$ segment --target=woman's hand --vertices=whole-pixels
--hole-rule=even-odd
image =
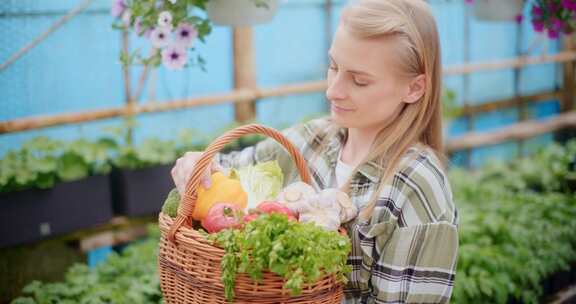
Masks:
[[[171,171],[171,174],[174,182],[179,193],[182,194],[185,192],[187,184],[198,161],[202,157],[203,152],[187,152],[181,157],[177,159],[174,166]],[[211,166],[206,171],[203,175],[201,179],[201,185],[205,188],[209,188],[211,185],[211,181],[210,177],[212,173],[218,171],[225,172],[226,170],[222,167],[217,162],[213,161]]]

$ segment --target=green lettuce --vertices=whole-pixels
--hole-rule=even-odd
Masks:
[[[278,162],[275,160],[260,163],[252,166],[247,166],[231,172],[231,177],[239,179],[242,187],[248,196],[248,208],[255,208],[260,202],[275,199],[281,190],[283,185],[283,174]]]

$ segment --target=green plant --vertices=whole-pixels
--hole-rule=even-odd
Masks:
[[[236,273],[246,273],[254,280],[261,281],[263,277],[263,271],[268,270],[286,279],[284,287],[296,295],[300,293],[305,283],[311,283],[316,281],[326,274],[335,274],[339,280],[346,281],[345,274],[351,271],[351,266],[347,265],[347,258],[351,248],[350,239],[333,231],[327,231],[311,223],[301,223],[290,221],[285,214],[274,213],[263,215],[250,222],[242,229],[227,229],[215,234],[207,235],[207,238],[221,245],[226,250],[221,263],[222,271],[222,281],[225,287],[225,295],[228,300],[233,300]]]
[[[69,142],[65,142],[44,137],[36,137],[23,144],[21,148],[8,152],[0,161],[0,192],[8,192],[31,188],[51,188],[55,183],[81,179],[91,175],[108,173],[111,168],[110,163],[111,155],[110,151],[116,147],[116,143],[112,140],[107,138],[91,141],[80,139]]]
[[[148,66],[157,67],[162,64],[170,69],[179,69],[185,66],[189,61],[188,53],[195,51],[194,44],[196,38],[205,43],[205,37],[210,34],[212,27],[209,20],[201,14],[208,0],[113,0],[111,14],[116,18],[112,27],[125,31],[133,31],[139,36],[143,36],[149,40],[151,45],[150,55],[146,56],[142,55],[141,50],[137,49],[129,53],[125,49],[121,54],[120,60],[124,65],[139,64]],[[192,63],[197,64],[204,70],[205,61],[199,54]]]
[[[538,303],[542,294],[541,281],[552,274],[568,268],[570,263],[576,261],[576,198],[573,194],[574,188],[568,187],[569,176],[574,181],[574,161],[576,141],[571,141],[564,147],[554,144],[540,151],[532,157],[515,161],[507,165],[495,164],[473,173],[461,170],[453,170],[450,174],[455,201],[458,205],[461,217],[460,226],[460,244],[459,257],[454,294],[454,303],[506,303],[511,298],[515,298],[525,303]]]
[[[459,234],[460,244],[455,286],[451,303],[507,303],[512,297],[525,303],[538,303],[542,293],[541,282],[551,274],[565,269],[576,260],[576,196],[565,187],[544,187],[538,191],[531,190],[525,174],[516,174],[511,164],[472,172],[456,169],[451,171],[449,177],[460,216]],[[76,266],[70,270],[65,281],[60,283],[32,283],[25,288],[23,297],[15,300],[12,304],[35,303],[162,303],[156,266],[157,258],[158,230],[154,227],[150,240],[130,245],[124,253],[112,257],[92,271],[83,265]],[[257,278],[264,264],[282,273],[294,261],[281,262],[272,256],[282,256],[280,249],[273,250],[272,241],[259,234],[249,236],[228,230],[228,233],[216,234],[225,246],[234,247],[253,244],[259,239],[263,243],[257,247],[267,249],[268,259],[261,252],[255,255],[263,259],[256,263],[246,258],[254,248],[245,247],[239,256],[227,255],[224,264],[227,284],[231,284],[237,270],[247,272]],[[534,156],[561,159],[557,146],[551,146]],[[287,279],[293,279],[288,288],[297,287],[304,274],[298,273]],[[561,148],[573,157],[574,141]],[[557,165],[542,166],[539,173],[546,174]],[[574,173],[574,162],[568,164],[568,171]],[[255,223],[254,230],[261,230],[265,228]],[[548,158],[543,158],[538,161],[549,162]],[[287,223],[278,223],[280,228]],[[298,245],[310,244],[306,241]],[[306,238],[311,235],[305,231]],[[316,261],[320,254],[312,259]]]
[[[35,281],[26,286],[23,290],[23,296],[14,300],[12,304],[86,303],[95,304],[115,303],[119,304],[142,303],[162,303],[162,298],[157,270],[157,245],[159,237],[159,231],[157,227],[149,226],[149,239],[134,244],[128,247],[120,254],[113,253],[105,262],[100,264],[93,269],[89,269],[85,264],[77,264],[69,269],[64,282],[46,283]]]
[[[153,166],[170,164],[187,151],[200,151],[204,149],[205,145],[203,142],[205,141],[199,133],[190,129],[183,129],[175,139],[146,138],[139,144],[132,143],[130,133],[135,124],[127,122],[115,127],[110,127],[105,130],[111,134],[116,144],[112,153],[111,163],[117,168],[132,169],[144,168]],[[195,137],[201,138],[201,142],[194,142]]]

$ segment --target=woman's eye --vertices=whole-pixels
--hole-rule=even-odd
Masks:
[[[329,68],[331,70],[335,70],[333,71],[337,70],[337,67],[330,65]]]
[[[363,87],[368,85],[368,83],[364,83],[356,80],[355,78],[353,81],[356,86],[358,86]]]

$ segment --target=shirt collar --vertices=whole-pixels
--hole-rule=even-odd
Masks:
[[[335,168],[338,159],[339,152],[343,147],[346,135],[346,129],[340,127],[337,134],[331,138],[326,152],[326,156],[330,163],[332,168]],[[379,182],[384,171],[384,168],[375,161],[370,161],[363,164],[359,167],[358,172],[375,184]]]

